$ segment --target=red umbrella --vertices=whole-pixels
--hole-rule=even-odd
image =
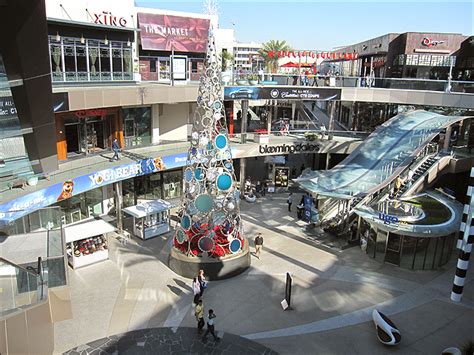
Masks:
[[[279,67],[291,68],[295,68],[299,67],[298,63],[290,62],[288,62],[284,64]]]

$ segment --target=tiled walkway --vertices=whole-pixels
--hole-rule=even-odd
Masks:
[[[308,235],[304,224],[296,219],[296,212],[287,213],[286,194],[275,194],[259,200],[253,204],[241,203],[245,234],[252,239],[256,232],[262,232],[264,239],[263,252],[260,259],[252,258],[252,265],[245,273],[230,279],[211,282],[204,295],[205,309],[213,308],[218,316],[216,329],[226,337],[232,334],[255,341],[281,354],[353,354],[385,354],[389,351],[377,341],[369,313],[375,306],[387,313],[402,331],[402,342],[396,352],[403,354],[437,354],[449,346],[460,346],[472,339],[474,310],[474,273],[468,273],[463,301],[457,305],[449,300],[454,274],[455,259],[438,271],[411,271],[380,263],[368,257],[357,247],[342,250],[319,231]],[[73,318],[55,324],[56,351],[60,353],[95,340],[140,329],[155,328],[196,328],[196,321],[192,311],[192,292],[189,280],[172,273],[167,266],[170,235],[143,241],[134,238],[126,242],[110,238],[110,260],[78,270],[69,270]],[[293,275],[292,310],[283,311],[280,304],[284,296],[286,271]]]
[[[234,354],[239,354],[272,355],[277,353],[266,347],[242,337],[227,333],[223,333],[219,334],[220,340],[214,341],[210,335],[207,341],[203,340],[201,336],[197,335],[195,328],[176,328],[178,329],[166,328],[157,328],[138,330],[111,336],[94,341],[87,344],[81,345],[64,353],[66,355],[113,355],[118,354],[122,355],[171,354],[211,354],[215,355]]]

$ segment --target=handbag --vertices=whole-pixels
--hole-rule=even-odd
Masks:
[[[208,287],[208,282],[206,281],[205,280],[202,284],[202,288],[205,289]]]

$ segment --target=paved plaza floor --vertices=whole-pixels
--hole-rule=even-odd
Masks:
[[[338,241],[327,237],[320,229],[307,234],[305,223],[297,220],[295,210],[288,214],[285,194],[275,194],[259,199],[253,205],[242,201],[241,208],[246,235],[252,239],[257,232],[261,232],[264,238],[263,252],[259,260],[252,255],[252,265],[245,273],[231,279],[211,282],[203,297],[206,309],[213,308],[216,314],[216,332],[225,344],[247,340],[263,345],[261,352],[272,350],[281,354],[422,354],[440,354],[445,347],[462,345],[473,339],[474,299],[474,272],[469,273],[462,303],[454,303],[449,300],[454,274],[455,257],[441,269],[434,271],[412,271],[377,262],[366,255],[357,247],[341,250]],[[141,329],[160,328],[167,334],[175,334],[173,340],[180,339],[185,329],[196,327],[196,321],[193,315],[191,281],[173,273],[167,266],[171,234],[146,241],[136,239],[110,238],[110,260],[69,272],[73,318],[55,324],[55,350],[60,353],[100,339]],[[388,315],[401,330],[402,342],[397,348],[388,348],[378,343],[370,314],[375,307]],[[285,294],[285,279],[287,271],[293,276],[292,310],[283,311],[280,304]],[[189,350],[189,353],[231,353],[216,349],[221,345],[211,342],[206,348]],[[189,337],[199,337],[189,331]]]

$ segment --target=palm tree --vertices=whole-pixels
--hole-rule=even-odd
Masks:
[[[277,40],[270,40],[262,45],[262,47],[259,51],[259,55],[263,58],[268,71],[275,73],[278,69],[278,51],[287,51],[292,50],[288,43],[284,40],[281,41]]]
[[[222,70],[223,72],[227,70],[228,66],[232,68],[234,59],[234,57],[230,52],[226,51],[223,50],[220,55],[220,57],[222,65]]]

